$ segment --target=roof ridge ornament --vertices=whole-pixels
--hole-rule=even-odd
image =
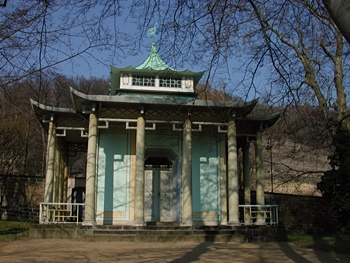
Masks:
[[[147,37],[152,38],[153,38],[153,41],[156,34],[157,27],[157,23],[155,23],[154,26],[149,29],[148,29],[147,33]]]

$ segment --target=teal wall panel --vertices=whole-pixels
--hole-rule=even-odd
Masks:
[[[194,220],[202,220],[209,219],[218,220],[220,216],[220,187],[219,150],[218,143],[216,137],[193,136],[192,143],[192,179],[193,201]],[[197,215],[201,214],[210,213],[211,216],[204,218],[198,216]]]
[[[101,133],[99,140],[98,167],[97,192],[97,220],[103,220],[106,225],[112,220],[128,220],[129,217],[130,170],[129,138],[128,134],[104,133]]]

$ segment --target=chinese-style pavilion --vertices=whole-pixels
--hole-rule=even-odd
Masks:
[[[140,66],[120,68],[111,66],[111,86],[109,95],[88,95],[71,88],[70,92],[74,108],[59,108],[42,105],[35,101],[31,101],[35,114],[42,122],[48,134],[46,177],[44,204],[68,204],[73,202],[68,190],[69,172],[69,152],[75,147],[79,146],[87,151],[86,178],[82,186],[85,195],[82,201],[85,205],[82,218],[83,224],[90,225],[127,225],[142,226],[150,222],[175,222],[182,226],[205,225],[265,224],[265,214],[242,213],[240,205],[249,207],[252,203],[251,189],[250,147],[254,141],[256,165],[256,205],[264,206],[264,182],[262,132],[274,124],[278,118],[278,114],[256,118],[247,116],[257,104],[257,100],[246,102],[242,101],[224,102],[197,99],[195,89],[204,72],[193,72],[189,70],[177,71],[165,64],[158,54],[154,43],[151,52],[147,59]],[[42,211],[41,223],[65,220],[64,214],[56,205],[56,216],[48,215],[48,208]],[[238,170],[238,148],[242,148],[243,162],[242,176]],[[239,188],[243,189],[245,199],[239,204]]]

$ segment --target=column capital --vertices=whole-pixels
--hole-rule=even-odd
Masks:
[[[145,114],[145,108],[146,107],[142,106],[140,108],[140,114],[143,115]]]

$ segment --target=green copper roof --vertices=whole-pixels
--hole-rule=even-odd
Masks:
[[[116,95],[120,90],[120,78],[122,74],[130,74],[151,76],[170,77],[168,76],[181,78],[182,77],[188,77],[193,78],[193,86],[195,87],[198,83],[205,71],[199,72],[193,72],[187,69],[179,71],[172,68],[167,65],[159,56],[157,52],[155,43],[152,43],[152,48],[151,52],[145,61],[140,65],[136,67],[128,66],[129,67],[118,68],[111,65],[110,68],[111,82],[110,95]],[[126,93],[130,92],[129,90],[123,89],[123,92]],[[154,91],[161,92],[165,91],[158,91],[155,89]],[[194,93],[193,89],[190,93]],[[183,91],[182,93],[184,96],[185,94]],[[171,89],[168,90],[171,92]]]
[[[170,67],[160,58],[158,52],[157,54],[156,44],[154,43],[152,43],[152,47],[151,52],[146,60],[140,65],[134,68],[137,69],[144,69],[163,70],[170,69],[176,71]]]

